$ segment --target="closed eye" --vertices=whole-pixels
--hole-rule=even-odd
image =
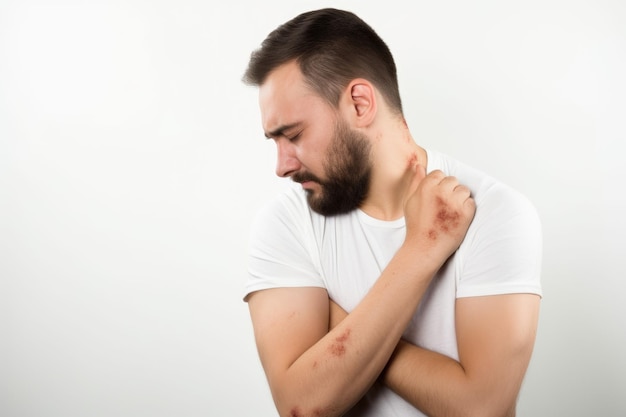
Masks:
[[[282,136],[291,141],[293,140],[297,140],[302,132],[302,123],[300,122],[287,125],[283,125],[269,132],[265,132],[265,136],[269,139],[272,138],[276,138]],[[293,131],[299,132],[293,136],[287,134]],[[299,131],[296,129],[300,129]]]
[[[298,132],[298,133],[292,136],[289,136],[285,135],[285,136],[288,140],[292,142],[296,141],[301,137],[302,133],[303,132]]]

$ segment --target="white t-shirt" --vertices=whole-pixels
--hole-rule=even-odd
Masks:
[[[454,318],[455,298],[516,293],[531,293],[541,295],[540,275],[542,244],[540,221],[535,209],[524,196],[490,177],[441,153],[428,151],[428,172],[437,169],[455,177],[470,189],[477,207],[474,219],[460,247],[434,278],[403,336],[407,341],[458,360]],[[321,287],[326,289],[331,299],[349,312],[361,301],[403,242],[405,235],[405,218],[392,221],[377,220],[358,210],[339,216],[323,217],[308,208],[305,192],[299,187],[294,187],[260,211],[252,227],[249,257],[249,277],[245,290],[245,296],[257,290],[280,287]],[[347,416],[424,416],[390,390],[380,385],[375,385],[366,396]],[[419,262],[419,253],[414,261]]]

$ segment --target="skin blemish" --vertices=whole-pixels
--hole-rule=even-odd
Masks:
[[[345,354],[346,350],[345,342],[349,339],[350,333],[350,329],[346,329],[342,334],[334,339],[333,343],[329,346],[329,350],[332,355],[339,357]]]
[[[407,162],[407,166],[410,168],[412,168],[417,162],[418,158],[416,153],[413,153],[409,158]]]
[[[445,232],[449,232],[450,228],[454,228],[458,226],[460,215],[458,212],[450,210],[448,208],[444,201],[440,199],[437,200],[439,207],[436,219],[436,224],[441,231]],[[431,233],[429,231],[429,238]]]
[[[330,408],[314,408],[311,413],[310,415],[314,417],[319,417],[327,415],[333,411],[333,409],[329,407]],[[303,417],[304,415],[305,414],[301,412],[300,408],[296,406],[290,411],[289,417]]]
[[[294,407],[290,412],[289,416],[292,417],[302,417],[302,415],[299,408],[298,407]]]
[[[313,410],[312,415],[315,417],[319,417],[327,415],[333,410],[331,409],[329,409],[317,408]]]

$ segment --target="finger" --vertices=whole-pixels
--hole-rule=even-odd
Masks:
[[[432,170],[428,175],[429,177],[436,178],[440,180],[441,180],[446,177],[442,170]]]
[[[453,190],[454,193],[460,196],[465,196],[466,198],[471,196],[471,190],[466,186],[462,184],[457,184]]]
[[[471,215],[473,219],[476,209],[476,204],[474,199],[470,196],[465,200],[463,204],[465,209],[469,212],[472,213]]]
[[[432,171],[426,175],[425,179],[432,185],[437,185],[445,178],[445,174],[440,170],[434,170]]]
[[[426,176],[426,170],[424,166],[419,164],[415,164],[412,168],[413,170],[410,187],[409,186],[409,191],[408,195],[410,195],[414,192],[422,181]]]
[[[417,178],[418,182],[419,182],[426,177],[426,169],[423,165],[419,164],[416,164],[415,170],[416,170],[415,174],[415,178]]]
[[[456,177],[452,176],[445,176],[440,180],[439,184],[440,186],[447,187],[448,190],[453,191],[459,184],[459,183]]]

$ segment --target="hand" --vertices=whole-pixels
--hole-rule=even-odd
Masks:
[[[422,250],[433,255],[439,263],[443,263],[459,246],[464,238],[475,213],[475,203],[467,187],[460,184],[455,177],[445,175],[442,171],[436,170],[427,175],[423,166],[417,164],[413,169],[413,175],[404,209],[407,232],[404,244],[416,245]]]

